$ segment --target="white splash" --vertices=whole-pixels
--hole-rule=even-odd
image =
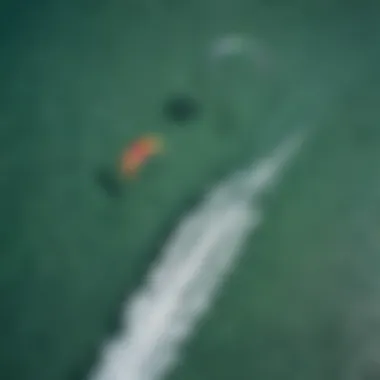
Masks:
[[[247,35],[232,33],[219,37],[213,41],[209,49],[209,56],[213,63],[230,57],[243,56],[249,59],[253,63],[258,63],[262,64],[267,61],[268,57],[261,44]]]
[[[89,377],[93,380],[161,380],[175,364],[179,357],[181,344],[193,331],[202,314],[210,307],[213,299],[223,280],[231,269],[247,237],[260,222],[261,214],[259,206],[259,198],[277,178],[283,166],[297,150],[303,139],[295,138],[281,146],[268,158],[262,160],[251,167],[234,175],[214,188],[203,202],[182,221],[163,249],[162,257],[154,266],[148,276],[145,284],[126,305],[122,319],[123,325],[121,333],[105,346],[100,361]]]

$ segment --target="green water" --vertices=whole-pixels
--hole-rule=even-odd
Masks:
[[[0,113],[1,226],[0,299],[0,378],[7,380],[79,380],[93,362],[99,345],[116,327],[121,302],[134,290],[175,221],[215,180],[241,164],[266,152],[299,128],[311,131],[310,141],[278,188],[268,198],[265,205],[265,220],[248,245],[237,268],[211,312],[204,319],[199,332],[184,349],[183,361],[169,379],[194,380],[233,379],[346,380],[357,371],[372,371],[367,347],[379,346],[376,304],[380,296],[378,283],[380,207],[379,53],[378,9],[368,2],[318,1],[162,1],[112,0],[28,5],[15,2],[1,6]],[[166,154],[149,165],[133,183],[114,184],[122,195],[112,195],[112,186],[98,179],[101,172],[113,178],[119,153],[135,136],[149,131],[161,132],[166,140]],[[207,50],[214,39],[232,32],[245,34],[258,40],[267,55],[268,69],[261,71],[243,59],[219,69],[207,66]],[[192,93],[203,103],[202,117],[182,128],[165,121],[160,112],[163,103],[174,90]]]

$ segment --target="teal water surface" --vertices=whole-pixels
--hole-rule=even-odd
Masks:
[[[238,1],[115,1],[40,3],[25,9],[20,1],[2,9],[0,117],[1,223],[0,304],[0,378],[12,380],[80,380],[94,361],[99,344],[116,328],[121,303],[136,288],[167,234],[185,210],[220,177],[268,151],[299,128],[310,132],[310,140],[282,182],[266,200],[263,225],[251,238],[242,258],[216,303],[184,350],[183,361],[171,375],[170,379],[361,379],[380,376],[374,365],[378,350],[377,321],[380,206],[379,57],[377,7],[369,2],[315,1],[262,2]],[[133,183],[121,182],[115,176],[119,153],[134,137],[151,131],[163,134],[167,152],[149,164]],[[242,57],[220,67],[208,60],[213,42],[232,33],[260,46],[265,63],[263,68]],[[179,127],[162,118],[161,109],[167,97],[178,91],[192,94],[203,104],[200,119]]]

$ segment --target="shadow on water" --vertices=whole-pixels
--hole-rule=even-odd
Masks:
[[[123,188],[121,180],[117,176],[110,168],[103,166],[96,171],[95,176],[95,181],[96,183],[108,197],[113,198],[118,198],[122,196],[123,192]]]
[[[197,118],[199,118],[202,111],[202,107],[199,101],[194,97],[190,95],[186,94],[174,94],[165,102],[163,108],[162,112],[165,119],[171,122],[173,122],[179,125],[182,125]]]

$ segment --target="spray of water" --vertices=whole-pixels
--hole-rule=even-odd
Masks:
[[[101,359],[90,375],[91,380],[155,380],[162,379],[177,361],[181,344],[193,331],[202,314],[209,308],[224,278],[232,268],[233,264],[247,237],[259,224],[261,217],[259,205],[260,197],[278,177],[282,167],[296,151],[302,139],[298,137],[292,139],[281,146],[271,156],[232,176],[214,188],[201,204],[196,207],[180,224],[164,248],[160,260],[155,264],[142,287],[126,305],[122,318],[123,326],[119,335],[104,346]]]

